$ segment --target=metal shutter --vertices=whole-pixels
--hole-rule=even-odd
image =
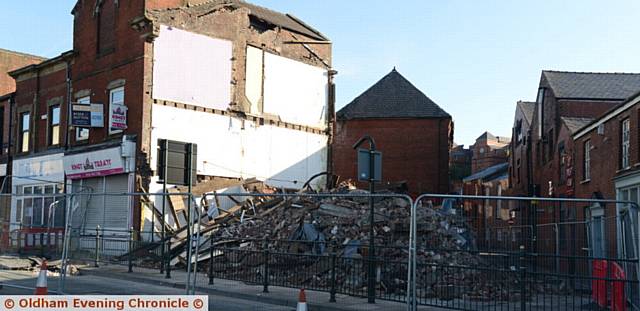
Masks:
[[[128,230],[129,225],[130,205],[130,196],[111,196],[105,196],[104,201],[104,228],[108,230]],[[116,175],[105,177],[106,183],[106,193],[124,193],[128,192],[128,174],[122,174],[120,175]]]
[[[88,196],[81,196],[87,199],[80,202],[86,202],[86,206],[82,206],[81,212],[82,210],[81,216],[84,220],[84,225],[83,227],[87,233],[95,233],[95,230],[98,225],[103,226],[104,216],[104,210],[103,195],[98,195],[104,191],[103,177],[99,177],[97,178],[82,179],[82,183],[83,189],[82,193],[92,193]]]

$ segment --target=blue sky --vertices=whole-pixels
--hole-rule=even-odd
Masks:
[[[529,1],[495,0],[419,0],[398,2],[382,0],[251,0],[257,4],[296,15],[326,34],[334,43],[333,67],[340,72],[337,79],[337,107],[342,107],[386,74],[394,67],[439,105],[453,116],[455,124],[455,142],[470,144],[486,130],[498,135],[510,135],[516,100],[534,100],[541,69],[581,71],[640,72],[640,43],[638,31],[640,0],[570,0],[566,1],[548,0]],[[22,0],[18,1],[1,1],[0,10],[5,13],[0,21],[0,47],[51,57],[72,48],[72,17],[69,13],[76,0]]]

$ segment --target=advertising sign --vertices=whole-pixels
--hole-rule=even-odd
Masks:
[[[103,104],[97,103],[93,103],[90,105],[91,115],[91,127],[104,127],[104,121]]]
[[[117,147],[103,150],[71,155],[66,155],[63,160],[64,164],[64,168],[67,178],[72,179],[77,179],[104,176],[123,173],[125,172],[125,164],[121,154],[121,147]]]
[[[91,106],[82,104],[72,104],[72,126],[81,127],[91,127]]]
[[[119,104],[112,104],[110,110],[111,108],[110,115],[110,129],[115,131],[116,130],[125,130],[127,127],[127,106]]]

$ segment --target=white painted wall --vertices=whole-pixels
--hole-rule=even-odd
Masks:
[[[203,107],[226,110],[231,100],[231,74],[232,42],[161,25],[159,37],[154,41],[153,90],[153,98],[191,104]]]
[[[253,122],[245,121],[244,127],[241,119],[225,116],[153,104],[152,117],[152,130],[151,163],[157,163],[157,139],[167,139],[198,143],[198,159],[197,170],[200,175],[249,178],[255,177],[273,186],[292,188],[301,188],[305,181],[314,174],[327,170],[327,136],[267,125],[257,127]],[[322,184],[324,180],[318,179],[316,184]]]
[[[328,97],[328,75],[327,70],[290,59],[269,53],[265,53],[264,62],[264,112],[280,116],[281,120],[297,124],[313,126],[322,128],[326,127],[325,121]]]

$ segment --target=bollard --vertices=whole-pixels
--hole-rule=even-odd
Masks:
[[[99,241],[100,237],[100,228],[99,224],[96,228],[95,248],[95,260],[94,265],[95,267],[99,267],[99,249],[100,245]]]
[[[129,243],[128,262],[128,273],[129,273],[133,272],[132,267],[133,269],[133,261],[132,263],[133,257],[133,232],[134,228],[132,227],[131,226],[129,233]]]
[[[171,277],[171,269],[170,250],[170,239],[167,239],[166,243],[167,243],[165,255],[165,257],[164,259],[166,263],[166,269],[165,267],[166,273],[165,278],[168,279],[172,278]]]
[[[519,265],[520,263],[520,286],[521,284],[520,293],[520,300],[521,298],[520,306],[520,310],[526,310],[526,261],[525,259],[526,253],[524,245],[521,245],[520,248],[520,260]]]
[[[214,256],[213,258],[214,252],[213,239],[211,239],[210,253],[209,270],[209,285],[213,285],[214,283],[214,277],[213,272],[214,264],[213,265]]]

